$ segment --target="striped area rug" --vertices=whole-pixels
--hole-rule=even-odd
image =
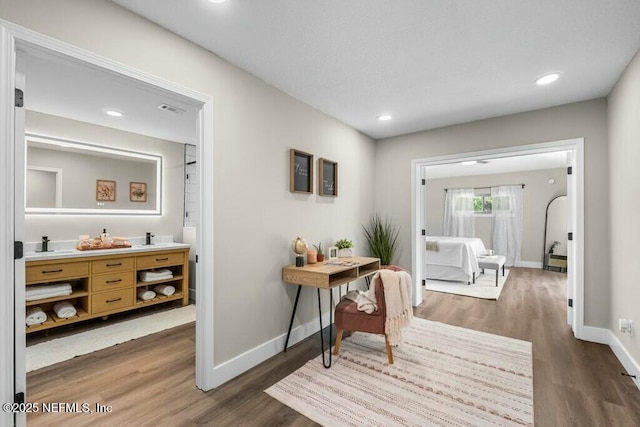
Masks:
[[[531,343],[417,318],[414,318],[410,327],[405,330],[402,346],[394,348],[394,365],[388,365],[383,335],[356,333],[342,342],[339,357],[334,358],[331,369],[324,369],[320,355],[265,391],[271,396],[316,422],[326,426],[486,426],[533,426],[533,392]]]

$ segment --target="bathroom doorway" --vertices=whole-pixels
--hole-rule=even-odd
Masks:
[[[213,159],[212,138],[212,99],[208,96],[198,93],[97,56],[17,26],[3,23],[0,27],[0,62],[7,66],[0,75],[3,99],[14,99],[13,89],[10,93],[7,88],[16,87],[15,98],[24,97],[24,105],[17,103],[15,109],[0,108],[0,117],[7,132],[2,135],[2,143],[7,146],[3,153],[11,163],[7,171],[13,173],[3,185],[3,195],[7,194],[7,205],[14,207],[13,211],[1,213],[0,218],[6,226],[5,232],[16,241],[23,241],[25,236],[25,214],[24,201],[25,179],[25,119],[24,108],[29,105],[30,83],[27,74],[30,55],[46,58],[80,67],[72,77],[78,80],[83,78],[82,70],[103,72],[107,80],[120,80],[124,85],[128,85],[132,94],[137,91],[162,93],[180,100],[194,108],[196,118],[190,130],[196,139],[182,142],[195,144],[198,159]],[[26,391],[24,315],[25,258],[17,258],[6,270],[5,279],[16,286],[6,292],[5,313],[15,313],[14,322],[6,322],[2,327],[2,336],[9,338],[5,342],[14,342],[13,348],[7,347],[12,357],[3,357],[0,376],[6,386],[3,390],[3,397]],[[196,324],[196,386],[204,390],[212,388],[213,334],[204,334],[204,330],[213,331],[213,264],[209,263],[198,269],[196,283],[201,302],[197,307]],[[196,254],[211,260],[213,244],[212,194],[203,194],[199,208],[199,218],[204,218],[197,230]],[[199,171],[200,188],[212,188],[213,178],[211,168]],[[3,253],[8,260],[18,248],[2,248]],[[66,219],[75,222],[79,217]],[[18,416],[18,424],[23,424]],[[14,378],[8,376],[11,371]]]

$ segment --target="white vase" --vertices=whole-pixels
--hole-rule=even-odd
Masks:
[[[338,250],[338,257],[342,258],[343,257],[352,257],[352,249],[350,248],[343,248]]]

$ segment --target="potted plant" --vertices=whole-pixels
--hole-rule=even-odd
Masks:
[[[321,242],[317,245],[312,245],[316,248],[317,252],[317,261],[319,262],[323,262],[324,260],[324,255],[322,247],[322,243]]]
[[[393,264],[398,246],[398,241],[399,229],[394,226],[388,219],[382,220],[377,213],[376,215],[371,217],[368,226],[362,226],[369,248],[370,256],[379,258],[381,265],[385,266]]]
[[[335,245],[338,249],[338,256],[341,257],[351,257],[352,255],[352,251],[353,243],[351,240],[344,238],[346,239],[341,239],[336,242]]]

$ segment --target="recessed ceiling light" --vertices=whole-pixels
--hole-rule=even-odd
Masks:
[[[105,113],[110,116],[115,117],[122,117],[124,114],[122,112],[115,110],[105,110]]]
[[[210,2],[216,4],[224,3],[227,0],[207,0]]]
[[[558,73],[551,73],[542,76],[536,79],[535,83],[538,85],[546,85],[556,81],[559,78],[560,74]]]
[[[477,164],[477,161],[475,160],[472,160],[468,161],[464,161],[460,163],[463,165],[472,165]]]
[[[392,119],[392,116],[388,114],[386,114],[378,116],[378,120],[381,121],[388,121]]]

